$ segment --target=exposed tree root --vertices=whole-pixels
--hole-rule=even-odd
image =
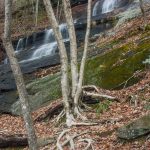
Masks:
[[[72,136],[66,133],[68,133],[70,132],[70,129],[65,129],[67,130],[62,131],[59,136],[57,140],[57,143],[55,149],[57,147],[58,150],[63,150],[63,147],[67,145],[68,144],[69,144],[71,148],[70,147],[71,150],[75,150],[75,145],[74,140],[79,137],[87,133],[88,132],[84,132],[80,134],[76,134],[76,133]],[[88,144],[85,149],[85,150],[89,150],[87,149],[92,148],[92,144],[91,146],[93,140],[91,139],[80,139],[79,142],[84,142],[88,143]],[[66,140],[61,144],[61,140],[66,134]]]
[[[60,119],[64,117],[65,115],[65,111],[63,110],[62,109],[61,113],[52,121],[58,123]]]
[[[88,149],[93,150],[92,144],[93,140],[91,139],[82,139],[79,141],[84,142],[88,143],[88,144],[84,150],[90,150]]]
[[[90,107],[88,107],[85,103],[93,104],[101,102],[99,100],[102,99],[107,99],[119,102],[121,102],[115,97],[103,94],[98,94],[100,93],[98,87],[97,87],[93,85],[89,85],[87,86],[83,86],[83,98],[81,102],[80,101],[80,106],[82,106],[86,109],[90,109]],[[65,115],[65,111],[63,109],[63,103],[59,103],[53,108],[49,108],[49,109],[45,111],[45,113],[37,117],[34,121],[35,121],[39,122],[44,120],[48,118],[49,119],[53,118],[56,114],[57,115],[59,116],[53,120],[57,122]],[[80,113],[83,112],[83,109],[82,111],[81,107],[78,106],[74,108],[74,114],[75,116],[83,121],[85,121],[88,119]],[[68,114],[67,116],[68,120],[66,121],[68,125],[72,126],[70,125],[74,124],[72,125],[76,124],[75,121],[74,117],[72,115]],[[95,99],[100,99],[98,100],[95,101]]]
[[[88,119],[86,117],[81,114],[79,110],[80,108],[79,107],[75,107],[74,110],[75,116],[76,114],[78,119],[79,117],[82,121],[86,121]]]

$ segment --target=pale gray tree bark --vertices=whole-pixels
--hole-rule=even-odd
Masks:
[[[69,35],[70,41],[70,45],[71,61],[71,66],[72,82],[72,98],[74,98],[77,87],[78,78],[78,74],[77,59],[77,43],[75,31],[73,18],[72,17],[72,12],[70,2],[70,0],[65,0],[61,1],[63,2],[64,11],[67,24],[68,28]]]
[[[82,90],[82,86],[84,74],[84,70],[87,53],[89,40],[91,21],[91,4],[92,0],[88,0],[87,19],[87,28],[86,32],[84,50],[83,57],[81,63],[80,70],[80,74],[78,78],[77,59],[77,44],[74,26],[71,9],[70,2],[69,0],[63,0],[63,6],[65,14],[67,24],[69,32],[70,41],[71,53],[71,62],[72,82],[72,94],[73,102],[70,103],[70,91],[71,89],[68,83],[69,81],[69,77],[68,70],[69,66],[68,61],[67,54],[63,38],[60,31],[59,30],[59,26],[57,21],[51,4],[51,0],[43,0],[47,13],[52,29],[53,28],[60,52],[61,66],[62,77],[61,81],[62,93],[65,110],[66,118],[66,123],[68,126],[75,125],[74,115],[73,114],[77,115],[80,119],[84,119],[86,118],[82,116],[79,111],[79,100]]]
[[[39,6],[39,0],[36,0],[36,6],[35,19],[35,25],[37,28],[38,18]]]
[[[69,78],[68,73],[68,61],[67,54],[65,46],[63,39],[63,38],[60,31],[59,30],[59,26],[55,16],[54,13],[51,2],[50,0],[43,0],[47,13],[51,26],[53,29],[55,36],[56,39],[58,44],[60,56],[61,64],[61,74],[62,72],[61,80],[61,84],[63,100],[66,116],[66,123],[69,127],[71,121],[69,121],[73,119],[71,114],[70,111],[69,97],[70,93],[69,82],[68,83]]]
[[[140,8],[142,13],[144,22],[144,26],[146,26],[147,22],[146,18],[146,14],[144,8],[144,4],[143,0],[139,0],[140,4]]]
[[[15,54],[11,41],[11,28],[12,16],[11,12],[12,6],[12,0],[5,0],[5,19],[4,34],[3,43],[10,61],[10,63],[13,73],[16,83],[21,105],[23,117],[25,122],[25,126],[27,131],[28,137],[28,141],[30,150],[37,150],[37,141],[33,124],[30,112],[30,109],[28,101],[29,98],[26,89],[24,82],[23,75],[22,75],[20,67],[17,60],[15,56]]]
[[[87,54],[89,41],[89,40],[91,25],[91,6],[92,0],[88,0],[87,16],[87,26],[85,38],[84,45],[84,49],[83,56],[81,62],[79,75],[79,79],[77,87],[77,89],[74,100],[75,109],[74,112],[78,115],[84,119],[80,114],[78,110],[79,103],[79,99],[82,91],[82,87],[84,75],[84,71]]]

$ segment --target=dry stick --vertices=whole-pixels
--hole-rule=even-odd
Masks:
[[[50,23],[52,27],[58,44],[60,56],[61,64],[61,70],[62,74],[61,79],[61,85],[63,100],[64,105],[66,113],[66,123],[69,127],[70,121],[71,119],[72,121],[72,116],[70,114],[70,110],[69,101],[68,96],[69,98],[69,90],[68,73],[68,59],[66,50],[62,35],[59,29],[59,26],[54,14],[53,7],[52,9],[51,1],[49,0],[43,0],[47,13]]]
[[[37,139],[36,137],[34,128],[30,112],[29,102],[28,104],[29,99],[28,95],[24,82],[23,76],[21,70],[21,69],[17,60],[15,56],[15,54],[13,46],[11,40],[11,30],[12,12],[12,0],[5,0],[5,21],[4,32],[4,36],[3,40],[6,51],[10,61],[11,68],[13,72],[14,77],[16,82],[17,88],[19,95],[22,111],[23,116],[25,123],[25,125],[28,135],[29,149],[32,150],[36,150],[38,149],[37,144]]]
[[[91,25],[91,4],[92,0],[88,0],[88,4],[87,15],[87,26],[85,38],[85,42],[83,55],[81,63],[79,76],[79,80],[78,84],[77,89],[74,100],[74,104],[75,106],[74,111],[81,119],[85,120],[86,118],[81,115],[78,109],[79,99],[80,96],[82,91],[83,78],[84,76],[85,63],[87,55],[88,46],[89,42],[90,29]]]
[[[70,43],[71,61],[71,66],[72,82],[72,97],[73,99],[77,88],[78,76],[77,58],[77,43],[75,31],[74,22],[72,17],[72,13],[71,9],[70,0],[62,0],[64,9],[65,16],[68,28]]]

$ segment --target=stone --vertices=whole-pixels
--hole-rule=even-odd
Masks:
[[[129,140],[137,138],[150,133],[150,114],[147,115],[142,117],[141,118],[134,121],[130,123],[129,124],[122,127],[118,129],[117,133],[118,137],[126,140]]]

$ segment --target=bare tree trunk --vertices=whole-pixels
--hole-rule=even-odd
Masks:
[[[15,56],[15,54],[11,41],[11,19],[12,17],[11,12],[12,4],[12,0],[5,0],[5,20],[4,35],[3,42],[8,56],[10,61],[10,63],[13,73],[16,83],[19,94],[20,101],[22,110],[23,117],[25,122],[25,126],[28,134],[28,141],[30,150],[37,150],[37,141],[33,124],[31,116],[30,111],[28,100],[28,93],[27,93],[23,78],[20,67],[17,60]]]
[[[35,25],[37,28],[38,17],[39,5],[39,0],[36,0],[36,6],[35,19]]]
[[[139,0],[140,4],[140,8],[142,13],[144,22],[144,26],[146,26],[147,22],[146,24],[147,21],[146,18],[146,14],[144,8],[143,0]]]
[[[87,53],[89,41],[90,32],[91,24],[91,4],[92,0],[88,0],[88,4],[87,15],[87,28],[85,38],[85,42],[83,55],[81,63],[79,76],[79,80],[78,84],[77,89],[74,100],[75,109],[74,112],[78,114],[79,114],[78,109],[78,102],[82,91],[82,87],[84,74],[85,63],[86,61]]]
[[[73,99],[77,88],[78,76],[77,60],[77,44],[75,31],[74,24],[72,16],[72,12],[70,2],[70,0],[63,0],[63,4],[65,16],[68,28],[69,33],[70,43],[71,59],[71,65],[72,81],[72,97]]]
[[[69,79],[68,76],[68,61],[66,49],[64,43],[63,38],[60,31],[59,30],[59,26],[55,17],[51,3],[51,1],[49,0],[43,0],[47,13],[50,23],[52,27],[58,44],[60,56],[61,64],[61,73],[62,71],[61,82],[62,94],[63,98],[64,106],[66,114],[66,124],[69,126],[72,119],[72,115],[70,115],[70,111],[69,98],[70,92],[68,80]]]
[[[60,4],[60,0],[58,0],[57,5],[56,17],[59,23],[59,12]]]

